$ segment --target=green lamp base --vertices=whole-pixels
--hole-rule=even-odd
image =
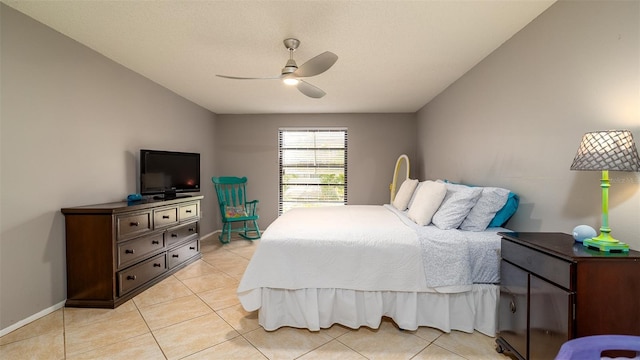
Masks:
[[[583,241],[583,246],[603,252],[629,252],[629,246],[626,244],[616,240],[612,241],[610,240],[603,240],[596,238],[588,239]]]

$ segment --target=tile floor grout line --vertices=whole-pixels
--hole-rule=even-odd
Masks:
[[[241,337],[255,348],[255,346],[245,338],[244,338],[243,334],[242,334],[235,328],[222,316],[205,301],[196,293],[194,293],[203,303],[213,311],[213,313],[217,316],[224,322],[232,329],[237,333],[237,335],[231,338],[221,342],[208,347],[197,352],[186,356],[185,357],[204,351],[207,349],[214,347],[237,338]]]
[[[190,294],[184,296],[180,296],[173,298],[148,305],[144,306],[139,306],[135,300],[137,296],[131,299],[138,309],[142,316],[142,314],[140,310],[141,308],[145,308],[150,307],[161,304],[167,303],[176,299],[178,299],[186,297],[193,295],[195,295],[195,293],[179,279],[176,278],[177,281],[181,282],[181,284],[187,288],[190,293]],[[162,284],[160,283],[155,286]]]
[[[135,297],[130,300],[135,308],[139,315],[142,319],[150,334],[154,340],[154,341],[163,355],[165,359],[165,360],[169,358],[168,357],[158,341],[156,337],[146,319],[143,315],[141,311],[141,309],[135,301]]]
[[[65,318],[66,314],[65,307],[64,307],[60,310],[62,310],[62,324],[63,344],[63,351],[64,359],[66,360],[67,356],[67,336],[66,332],[67,332],[65,321],[66,321]]]
[[[294,358],[293,360],[298,359],[299,359],[304,356],[319,349],[320,348],[328,344],[332,341],[336,339],[332,338],[330,340],[316,347],[311,349],[304,353]]]
[[[410,359],[414,359],[416,357],[426,349],[430,346],[431,346],[431,343],[428,343],[427,345],[422,348],[416,353],[412,356],[411,355]]]
[[[209,313],[205,314],[198,315],[194,317],[173,323],[169,325],[164,326],[151,330],[152,334],[155,330],[156,331],[164,329],[180,324],[196,319],[209,315]],[[207,305],[206,302],[205,305]]]
[[[349,349],[353,351],[361,356],[366,359],[370,359],[367,356],[359,352],[358,350],[354,349],[347,344],[339,340],[339,338],[340,338],[347,334],[351,331],[358,330],[349,328],[349,332],[347,332],[333,339],[335,340]]]
[[[103,345],[86,349],[83,351],[74,355],[79,356],[99,349],[109,347],[118,343],[111,343],[109,344]],[[66,343],[66,327],[63,321],[63,329],[64,336],[63,340],[64,352],[64,359],[68,358]],[[150,334],[153,335],[142,315],[139,311],[135,303],[133,304],[136,308],[136,310],[142,319]],[[130,338],[129,339],[144,335],[147,333],[140,333],[142,334],[135,335]],[[81,325],[84,327],[93,325],[95,324],[88,324],[86,325]],[[134,312],[132,309],[129,313]],[[63,319],[64,321],[64,312],[63,314]],[[158,343],[160,350],[162,350],[159,345]],[[106,309],[109,310],[114,310],[112,309]]]
[[[256,350],[265,358],[269,360],[271,359],[264,353],[255,345],[244,336],[244,334],[240,334],[241,337]],[[247,332],[248,333],[252,331]]]

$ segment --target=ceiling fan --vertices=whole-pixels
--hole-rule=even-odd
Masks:
[[[316,56],[298,67],[293,57],[293,52],[300,46],[300,40],[293,38],[289,38],[282,41],[291,55],[285,66],[281,71],[281,75],[276,77],[262,77],[258,78],[252,77],[241,77],[221,75],[215,75],[224,78],[242,80],[281,80],[288,85],[296,85],[298,90],[308,97],[315,98],[321,98],[326,94],[323,90],[301,79],[318,75],[328,70],[337,60],[338,56],[331,52],[327,51]]]

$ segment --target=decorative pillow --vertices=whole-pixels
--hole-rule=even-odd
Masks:
[[[513,192],[509,192],[508,198],[506,203],[496,214],[487,227],[502,227],[513,215],[516,211],[519,205],[519,196]],[[445,183],[453,183],[448,180],[444,180]],[[475,187],[475,185],[466,185],[471,187]]]
[[[407,214],[407,216],[417,224],[423,226],[430,224],[433,216],[440,206],[447,192],[446,184],[432,181],[425,181],[420,183],[420,186],[416,192],[415,196]]]
[[[500,209],[506,204],[510,190],[494,187],[483,187],[481,195],[474,207],[471,210],[460,226],[460,229],[468,231],[484,231]]]
[[[248,216],[248,215],[244,207],[244,206],[241,205],[236,207],[230,206],[225,207],[225,212],[226,218],[233,218],[244,217]]]
[[[478,201],[482,192],[482,188],[446,183],[447,192],[443,201],[436,213],[433,215],[432,222],[434,225],[443,230],[454,229],[458,228]]]
[[[407,206],[409,208],[411,207],[421,186],[426,182],[424,181],[420,181],[422,182],[419,182],[415,189],[409,202]]]
[[[489,224],[488,227],[500,227],[504,225],[513,215],[516,211],[518,207],[519,203],[519,196],[512,192],[510,192],[506,203],[496,214],[495,216]]]
[[[392,203],[394,207],[401,211],[406,210],[409,202],[410,201],[415,189],[418,184],[418,179],[406,179],[401,185]]]

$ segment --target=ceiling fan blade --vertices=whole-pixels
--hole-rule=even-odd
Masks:
[[[327,51],[309,60],[300,66],[293,74],[297,77],[309,77],[321,74],[330,68],[337,60],[338,56],[331,52]]]
[[[258,78],[250,77],[238,77],[234,76],[218,75],[219,74],[215,75],[218,77],[231,79],[244,80],[271,80],[275,79],[277,80],[282,78],[282,76],[272,77],[262,77]]]
[[[299,81],[297,85],[297,89],[305,95],[312,98],[321,98],[326,94],[324,91],[317,87],[308,83],[303,80],[299,79]]]

